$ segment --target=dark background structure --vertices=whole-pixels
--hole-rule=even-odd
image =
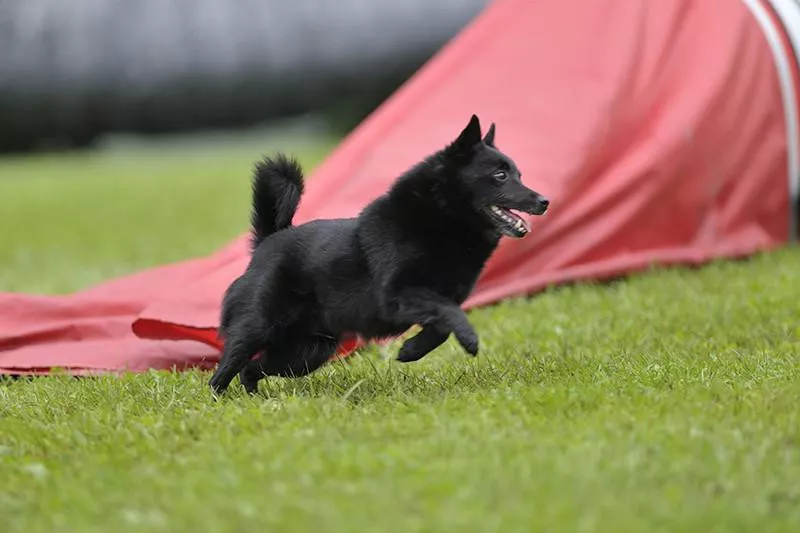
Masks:
[[[106,132],[158,133],[211,128],[231,128],[300,113],[324,112],[346,129],[370,111],[483,8],[487,0],[339,0],[330,3],[317,0],[174,0],[139,0],[133,3],[122,0],[0,0],[0,151],[21,151],[43,146],[85,146]]]

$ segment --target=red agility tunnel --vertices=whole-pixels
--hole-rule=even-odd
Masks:
[[[800,10],[794,0],[614,0],[533,2],[524,0],[497,0],[381,107],[359,126],[311,177],[296,222],[354,215],[414,162],[449,142],[474,112],[486,123],[497,122],[497,145],[516,160],[527,184],[551,198],[551,212],[532,221],[533,231],[526,240],[504,240],[487,267],[466,306],[483,305],[569,281],[605,279],[634,272],[655,264],[700,264],[716,258],[739,257],[782,245],[795,238],[798,179],[798,68],[794,51],[800,43]],[[64,298],[0,294],[0,370],[7,373],[44,373],[57,366],[75,373],[214,366],[218,356],[216,332],[221,295],[229,283],[244,270],[248,257],[246,235],[211,256],[141,272]]]

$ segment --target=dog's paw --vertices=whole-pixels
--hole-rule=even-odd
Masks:
[[[422,358],[427,353],[419,349],[419,343],[417,337],[412,337],[404,342],[399,351],[396,360],[404,363],[416,361]]]
[[[472,356],[476,356],[479,352],[479,343],[477,337],[474,341],[474,343],[470,343],[463,346],[465,350],[468,353]]]
[[[258,393],[258,381],[245,380],[241,383],[245,391],[249,395],[254,395]]]
[[[219,376],[215,374],[209,381],[209,386],[211,387],[212,391],[215,395],[220,396],[225,392],[227,388],[227,384],[223,384]]]
[[[466,352],[473,356],[477,355],[479,351],[479,340],[477,334],[471,330],[467,332],[457,333],[456,336],[457,339]]]
[[[420,359],[425,354],[421,355],[414,349],[413,345],[404,344],[399,351],[396,360],[400,362],[406,363],[416,361]]]
[[[258,391],[258,384],[262,376],[260,368],[257,363],[252,362],[239,372],[239,380],[248,395],[255,395]]]

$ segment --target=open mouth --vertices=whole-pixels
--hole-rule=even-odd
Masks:
[[[502,234],[509,237],[518,238],[523,238],[529,233],[530,228],[527,222],[511,210],[492,205],[483,210],[489,219]]]

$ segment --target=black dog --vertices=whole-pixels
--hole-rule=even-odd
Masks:
[[[461,307],[502,235],[522,238],[530,229],[511,209],[541,216],[546,211],[549,201],[520,182],[521,175],[513,161],[494,146],[494,123],[482,139],[479,121],[475,115],[453,143],[422,161],[399,178],[387,193],[370,203],[356,218],[314,221],[298,226],[290,225],[304,188],[299,164],[280,155],[257,164],[253,186],[252,259],[244,274],[233,282],[224,295],[220,331],[225,350],[210,384],[217,393],[224,391],[238,372],[247,392],[256,392],[258,380],[266,375],[301,376],[317,370],[334,354],[342,337],[356,334],[367,340],[401,335],[416,323],[423,329],[403,344],[397,357],[402,362],[416,361],[445,342],[452,332],[468,354],[478,354],[478,337]]]

